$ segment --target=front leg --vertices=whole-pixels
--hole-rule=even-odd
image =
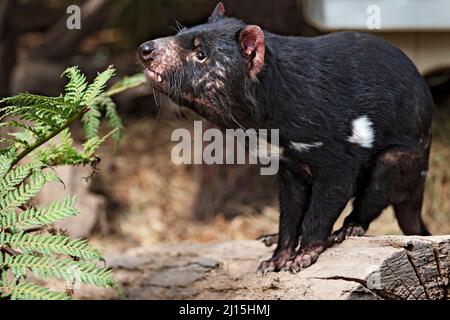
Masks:
[[[302,225],[303,232],[300,249],[294,259],[285,264],[284,270],[296,272],[308,267],[317,261],[318,257],[324,250],[332,244],[328,239],[332,231],[333,226],[353,194],[354,176],[348,170],[347,173],[327,172],[318,175],[312,189],[311,202]]]
[[[305,213],[309,203],[310,193],[310,187],[301,177],[287,169],[282,167],[279,174],[279,187],[280,217],[278,243],[277,247],[271,259],[266,261],[262,262],[258,269],[258,273],[263,275],[269,272],[279,271],[284,267],[285,263],[291,259],[295,255],[295,251],[298,245],[301,232],[301,224]]]

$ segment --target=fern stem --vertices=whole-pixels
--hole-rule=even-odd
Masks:
[[[111,89],[105,92],[106,95],[110,97],[128,90],[131,89],[139,87],[145,84],[147,80],[143,79],[142,81],[132,84],[116,88]]]
[[[10,247],[8,246],[3,246],[2,248],[1,246],[1,251],[5,252],[5,253],[10,255],[11,256],[17,256],[21,254]]]
[[[72,124],[81,119],[81,118],[85,113],[89,111],[89,108],[86,108],[76,114],[59,128],[47,136],[41,139],[31,146],[27,148],[21,153],[18,155],[16,159],[12,162],[11,167],[12,168],[13,167],[29,154],[38,148],[58,135],[63,131],[71,126]]]

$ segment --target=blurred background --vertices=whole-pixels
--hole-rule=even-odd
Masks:
[[[102,161],[97,175],[88,183],[81,178],[89,175],[89,168],[62,168],[61,174],[66,183],[66,189],[48,189],[40,196],[43,203],[66,191],[79,194],[79,205],[83,215],[63,225],[76,236],[89,237],[106,249],[125,249],[133,246],[184,241],[206,242],[236,239],[253,239],[262,234],[277,232],[278,217],[276,184],[273,177],[261,177],[256,166],[176,166],[171,161],[170,156],[173,145],[169,138],[174,129],[182,127],[192,129],[195,115],[185,110],[180,111],[152,96],[148,87],[143,87],[115,98],[126,126],[123,144],[116,150],[112,144],[101,149]],[[59,77],[65,68],[77,64],[91,77],[112,63],[118,70],[118,78],[142,71],[136,59],[136,48],[144,41],[175,33],[179,24],[190,26],[205,21],[218,1],[202,0],[88,0],[83,1],[47,0],[0,0],[0,98],[25,91],[56,96],[63,90],[64,80]],[[413,59],[429,84],[435,98],[434,142],[424,209],[425,220],[434,234],[450,233],[450,0],[322,0],[316,1],[224,0],[228,15],[235,16],[279,34],[312,36],[348,29],[374,32],[399,46]],[[370,227],[370,234],[400,234],[391,210],[388,211]],[[82,25],[81,30],[66,29],[67,7],[73,4],[81,5]],[[381,19],[381,30],[368,30],[368,17],[377,18],[377,13]]]

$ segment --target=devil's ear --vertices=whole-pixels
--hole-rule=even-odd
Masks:
[[[224,4],[221,2],[219,2],[211,14],[209,18],[208,22],[215,22],[219,20],[224,16],[226,11],[225,8]]]
[[[240,44],[243,51],[244,55],[248,62],[248,68],[249,76],[254,80],[256,80],[259,73],[263,69],[264,65],[265,57],[265,39],[264,34],[262,30],[259,26],[253,25],[249,25],[242,30],[240,34]]]

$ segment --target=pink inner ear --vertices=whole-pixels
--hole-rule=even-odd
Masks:
[[[241,33],[240,38],[241,46],[244,52],[252,59],[251,64],[249,70],[249,74],[252,79],[256,80],[256,76],[262,69],[264,65],[265,55],[265,43],[264,34],[260,27],[254,25],[250,25],[245,28]]]
[[[223,15],[221,16],[225,15],[225,11],[226,12],[224,4],[221,1],[217,6],[217,10],[218,14]]]

